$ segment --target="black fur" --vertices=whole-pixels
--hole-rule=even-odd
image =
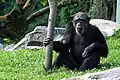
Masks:
[[[83,20],[80,17],[80,20],[78,19],[77,18],[77,22],[81,21],[81,19],[83,22],[80,22],[88,25],[84,28],[80,28],[85,30],[83,32],[78,34],[76,30],[78,30],[75,25],[76,25],[74,17],[80,15],[78,16],[84,15],[84,13],[80,14],[79,13],[75,15],[74,15],[73,19],[69,21],[68,25],[67,26],[66,31],[63,36],[63,39],[59,41],[54,41],[53,44],[53,49],[57,52],[59,52],[59,54],[56,58],[53,63],[53,66],[59,67],[63,65],[66,65],[64,66],[70,69],[75,69],[75,68],[81,71],[84,71],[88,69],[92,69],[98,66],[98,65],[100,61],[100,57],[107,57],[108,51],[108,47],[107,45],[104,37],[100,31],[97,27],[90,24],[89,23],[89,19],[88,22],[84,20]],[[87,19],[86,17],[85,19]]]

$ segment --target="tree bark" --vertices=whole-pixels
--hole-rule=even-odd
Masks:
[[[53,44],[53,40],[54,28],[56,17],[57,12],[57,8],[55,0],[48,0],[48,2],[50,7],[50,11],[48,23],[47,34],[47,38],[51,38],[52,41],[51,42],[46,48],[45,62],[45,67],[47,71],[51,70],[52,68],[52,56]]]
[[[7,17],[5,16],[0,16],[0,21],[6,21],[7,19]]]
[[[116,21],[116,7],[117,1],[116,0],[112,0],[113,4],[113,11],[111,19],[112,21]]]

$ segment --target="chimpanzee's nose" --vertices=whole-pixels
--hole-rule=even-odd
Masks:
[[[81,28],[81,24],[79,22],[77,25],[78,30],[79,29]]]
[[[80,23],[77,24],[80,28],[81,24]]]

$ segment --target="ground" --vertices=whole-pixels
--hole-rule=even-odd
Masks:
[[[0,79],[4,79],[9,80],[13,79],[26,80],[32,80],[30,79],[37,80],[59,80],[63,78],[77,76],[79,76],[89,72],[97,72],[120,66],[120,51],[119,53],[120,49],[120,31],[118,31],[116,35],[112,37],[107,38],[107,41],[109,49],[109,53],[108,58],[102,58],[100,67],[99,68],[84,72],[84,73],[77,71],[73,71],[66,69],[63,67],[62,67],[59,69],[53,69],[52,73],[48,74],[44,71],[43,67],[44,61],[44,55],[45,55],[44,51],[45,51],[44,49],[38,50],[25,50],[11,51],[0,51]],[[54,55],[56,54],[54,53],[53,53]]]

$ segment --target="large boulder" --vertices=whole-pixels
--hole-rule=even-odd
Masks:
[[[14,46],[11,50],[19,49],[26,48],[31,48],[29,49],[37,48],[38,49],[43,47],[43,41],[46,36],[47,32],[47,27],[45,26],[37,26],[33,31],[25,35],[25,37]],[[55,28],[54,34],[56,34],[54,36],[58,35],[64,32],[65,30],[65,28]]]
[[[120,24],[118,24],[115,22],[109,20],[99,19],[92,19],[91,18],[90,23],[98,27],[104,36],[105,37],[112,36],[119,28],[120,30]]]

